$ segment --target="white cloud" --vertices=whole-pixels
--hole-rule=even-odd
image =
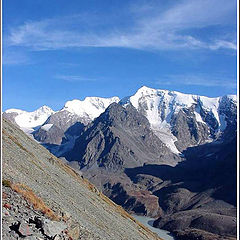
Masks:
[[[98,79],[91,78],[87,78],[82,76],[76,75],[56,75],[55,78],[58,79],[63,80],[69,82],[94,82]]]
[[[72,16],[54,19],[46,19],[41,21],[27,22],[11,31],[6,40],[8,46],[19,46],[28,47],[35,50],[51,50],[69,48],[92,47],[119,47],[139,49],[155,49],[159,50],[180,49],[204,49],[217,50],[221,48],[236,50],[236,44],[233,40],[235,36],[227,39],[220,35],[209,41],[194,37],[191,33],[186,34],[182,33],[187,30],[198,29],[203,29],[210,26],[221,26],[233,24],[232,16],[234,16],[236,11],[236,2],[232,0],[227,1],[223,0],[203,0],[199,1],[193,0],[183,0],[172,6],[166,9],[162,10],[161,6],[136,7],[130,10],[128,14],[134,14],[134,21],[127,27],[114,26],[106,21],[100,22],[101,16],[79,15]],[[73,25],[78,27],[72,27]]]
[[[214,44],[210,44],[209,47],[211,49],[216,50],[222,48],[224,48],[236,50],[237,48],[236,44],[234,44],[234,43],[223,40],[216,40]]]
[[[195,74],[193,75],[168,75],[155,82],[155,84],[160,85],[180,85],[193,86],[214,87],[222,87],[234,90],[235,88],[236,90],[237,82],[233,77],[221,76],[208,76],[199,74]]]
[[[30,64],[32,63],[29,58],[24,52],[15,50],[3,49],[3,53],[2,60],[4,65],[21,65]]]

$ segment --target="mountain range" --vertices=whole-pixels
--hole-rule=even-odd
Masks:
[[[180,239],[214,239],[219,239],[223,236],[228,240],[236,235],[236,156],[237,112],[237,97],[233,95],[212,98],[173,91],[153,89],[143,86],[134,95],[121,99],[117,97],[109,98],[87,97],[84,101],[74,100],[67,102],[63,108],[56,112],[45,106],[33,112],[11,109],[4,112],[3,116],[11,121],[44,146],[52,153],[74,168],[79,171],[115,202],[131,213],[151,216],[157,218],[153,225],[174,232]]]
[[[227,95],[222,97],[212,98],[182,93],[174,91],[152,89],[144,86],[137,91],[134,95],[120,99],[117,97],[108,98],[92,97],[87,97],[84,101],[76,100],[68,101],[61,110],[55,112],[50,107],[44,106],[32,112],[28,112],[17,109],[9,109],[4,112],[4,116],[16,124],[23,130],[28,133],[32,133],[39,142],[49,144],[55,144],[60,145],[64,134],[67,141],[69,136],[80,135],[74,131],[74,124],[79,123],[78,127],[85,126],[90,123],[97,117],[106,110],[111,103],[118,103],[122,106],[132,105],[138,112],[146,117],[150,124],[150,128],[169,149],[174,153],[179,154],[188,147],[219,139],[235,118],[231,119],[232,115],[236,115],[236,104],[237,100],[236,95]]]

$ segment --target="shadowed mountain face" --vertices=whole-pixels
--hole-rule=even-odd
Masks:
[[[156,163],[158,164],[167,163],[171,165],[176,165],[177,162],[181,160],[178,156],[173,154],[158,138],[150,129],[149,121],[133,107],[130,105],[125,108],[118,104],[114,103],[102,114],[89,125],[84,130],[79,138],[77,139],[73,148],[65,157],[70,161],[79,161],[81,168],[90,168],[101,167],[110,170],[122,170],[127,167],[132,167],[141,166],[146,163]]]
[[[202,239],[220,239],[220,236],[225,236],[228,240],[227,236],[236,236],[236,201],[237,197],[236,192],[236,171],[237,167],[236,136],[223,142],[215,142],[195,147],[190,148],[185,151],[186,161],[180,163],[174,167],[163,165],[148,165],[136,168],[130,168],[125,170],[125,172],[135,184],[139,182],[139,178],[141,175],[141,180],[150,176],[163,180],[160,184],[152,184],[146,188],[159,198],[159,207],[163,210],[161,216],[154,222],[154,226],[175,232],[176,235],[183,235],[184,230],[186,239],[198,239],[201,235]],[[190,232],[195,229],[199,229],[194,238],[190,238]],[[216,235],[208,234],[205,232],[209,232]]]
[[[71,113],[67,111],[61,111],[55,113],[50,116],[47,120],[39,129],[34,132],[33,133],[34,138],[40,142],[44,144],[54,144],[58,145],[63,144],[70,139],[71,139],[72,136],[76,135],[80,135],[80,133],[83,127],[88,123],[86,119],[78,116],[78,115]]]

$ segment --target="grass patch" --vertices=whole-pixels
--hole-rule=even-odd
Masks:
[[[6,187],[11,187],[12,184],[10,180],[3,179],[2,181],[2,185]]]
[[[36,162],[32,159],[29,160],[37,167],[44,172],[44,169]]]
[[[42,199],[37,196],[36,195],[32,190],[32,189],[27,186],[23,184],[12,184],[11,187],[12,189],[23,196],[29,203],[33,205],[34,209],[40,211],[51,219],[57,221],[60,219],[48,206],[44,203]]]

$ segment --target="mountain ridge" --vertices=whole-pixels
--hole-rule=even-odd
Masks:
[[[236,116],[236,95],[225,95],[221,97],[212,98],[198,95],[186,94],[180,92],[167,90],[155,89],[144,86],[135,91],[137,92],[131,96],[120,99],[117,97],[108,98],[92,97],[86,97],[83,101],[75,99],[66,102],[63,108],[55,112],[54,111],[44,117],[40,125],[38,120],[38,126],[26,122],[21,125],[18,120],[22,115],[26,114],[30,115],[36,112],[29,113],[14,109],[6,110],[4,116],[21,127],[25,132],[32,133],[37,137],[36,139],[45,144],[61,144],[61,140],[64,136],[65,131],[76,123],[79,122],[85,126],[91,122],[103,112],[104,112],[109,105],[114,102],[118,103],[123,106],[131,104],[142,114],[147,118],[154,132],[166,145],[174,154],[179,154],[188,147],[207,142],[212,141],[220,137],[228,126],[228,119],[229,111],[233,111]],[[180,131],[183,125],[188,129],[186,133]],[[61,123],[60,129],[58,123],[54,121],[55,115]],[[55,128],[49,132],[51,125],[44,126],[46,124],[53,124]],[[192,133],[192,125],[195,125],[196,133]],[[40,132],[34,133],[33,126],[36,129],[40,128]],[[65,138],[69,138],[69,141],[73,141],[71,136]],[[191,121],[188,120],[190,117]]]

